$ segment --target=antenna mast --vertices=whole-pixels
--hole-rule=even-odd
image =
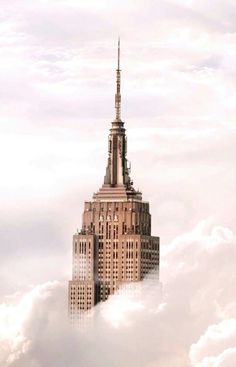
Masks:
[[[116,117],[116,121],[121,121],[121,102],[120,85],[121,81],[120,58],[120,36],[118,39],[118,64],[116,72],[116,90],[115,101]]]

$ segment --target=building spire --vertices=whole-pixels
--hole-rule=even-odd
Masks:
[[[116,115],[116,119],[115,119],[117,122],[121,121],[121,101],[120,86],[121,78],[120,73],[121,75],[120,64],[120,36],[118,39],[118,63],[116,73],[116,88],[115,103]]]
[[[120,70],[120,36],[118,39],[118,70]]]

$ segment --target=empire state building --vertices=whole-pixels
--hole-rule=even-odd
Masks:
[[[120,58],[120,40],[118,46],[118,66],[116,72],[115,118],[111,125],[108,142],[108,160],[103,185],[93,196],[91,201],[85,201],[81,230],[73,236],[73,259],[72,278],[69,282],[69,315],[73,322],[99,302],[104,301],[124,284],[142,281],[150,271],[155,270],[156,279],[158,283],[159,263],[159,237],[151,236],[151,215],[149,211],[149,203],[142,200],[142,193],[134,188],[130,175],[130,171],[127,160],[127,142],[126,131],[121,116],[121,100],[120,85],[121,81]],[[146,174],[144,166],[143,174]]]

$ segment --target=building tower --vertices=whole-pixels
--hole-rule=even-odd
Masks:
[[[127,161],[127,141],[124,123],[121,119],[120,66],[120,41],[118,41],[118,66],[116,72],[115,118],[111,125],[108,143],[108,161],[103,185],[90,201],[85,202],[81,231],[73,236],[73,262],[72,279],[69,283],[69,314],[72,320],[80,319],[84,312],[89,310],[100,301],[104,301],[124,283],[139,282],[152,270],[156,270],[158,282],[159,262],[159,237],[151,236],[151,216],[149,212],[149,203],[142,200],[142,194],[133,188],[133,183],[130,177],[130,168]]]

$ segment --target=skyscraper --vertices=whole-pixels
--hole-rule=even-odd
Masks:
[[[90,201],[85,201],[81,231],[73,236],[73,262],[72,279],[69,283],[69,313],[72,320],[76,320],[100,301],[104,301],[119,288],[122,284],[141,281],[150,271],[155,269],[158,282],[159,254],[159,237],[151,236],[151,216],[149,212],[149,203],[142,200],[142,193],[136,190],[130,177],[130,169],[126,158],[127,150],[127,141],[124,123],[121,118],[120,67],[120,40],[118,46],[118,66],[116,72],[115,118],[111,125],[108,142],[108,160],[103,185]],[[142,174],[146,175],[145,168]]]

